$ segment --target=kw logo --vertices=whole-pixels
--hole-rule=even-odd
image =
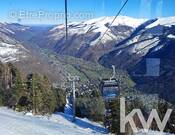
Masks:
[[[163,132],[168,121],[173,110],[172,109],[168,109],[162,121],[161,121],[156,109],[152,109],[152,110],[149,116],[147,122],[145,119],[140,109],[136,109],[132,110],[126,117],[125,106],[125,98],[121,98],[120,101],[120,131],[121,133],[125,133],[125,127],[128,122],[129,122],[130,125],[134,133],[137,133],[138,131],[138,130],[135,123],[133,118],[135,114],[137,114],[143,127],[145,130],[149,130],[150,127],[153,121],[154,118],[156,122],[159,129],[159,130]]]

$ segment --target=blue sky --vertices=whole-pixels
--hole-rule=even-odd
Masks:
[[[62,23],[64,22],[64,18],[63,14],[64,10],[64,0],[0,0],[0,21],[3,22],[15,22],[25,24],[55,24]],[[114,16],[124,2],[126,0],[68,0],[68,2],[69,22],[74,21],[80,21],[98,17],[103,16]],[[132,16],[130,17],[141,18],[151,18],[160,17],[175,16],[174,8],[175,2],[175,0],[129,0],[128,4],[126,6],[122,12],[121,15]]]

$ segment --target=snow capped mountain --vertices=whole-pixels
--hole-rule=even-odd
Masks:
[[[77,28],[77,31],[74,32],[80,33],[78,32],[82,33],[81,32],[87,33],[87,31],[91,31],[89,29],[93,30],[95,32],[102,32],[106,31],[108,25],[113,21],[114,17],[99,17],[101,18],[97,18],[89,20],[82,22],[73,22],[68,24],[68,27],[70,27],[70,32],[72,28],[75,29]],[[121,25],[129,26],[135,28],[139,26],[141,24],[147,20],[148,19],[138,19],[125,16],[120,16],[114,21],[112,26],[116,26]],[[50,31],[53,31],[59,29],[64,28],[64,25],[59,25],[55,27]],[[94,27],[98,29],[93,29],[90,27],[94,26]],[[83,31],[79,31],[79,29],[81,30]]]
[[[25,31],[29,29],[31,27],[21,25],[16,23],[0,23],[0,32],[3,32],[10,35],[10,34],[14,35],[16,33],[14,32],[21,31]]]
[[[175,25],[175,18],[173,15],[173,17],[159,18],[158,19],[158,20],[147,27],[147,28],[151,28],[159,25],[168,26],[170,26]]]
[[[23,58],[27,57],[27,56],[29,52],[21,43],[14,38],[13,37],[15,33],[13,30],[16,30],[18,28],[19,31],[18,25],[5,23],[0,23],[0,61],[4,63],[9,62],[14,62],[18,61]]]
[[[118,16],[116,20],[114,21],[112,26],[123,25],[124,25],[132,27],[136,27],[140,25],[141,24],[147,20],[145,19],[138,19],[125,16]],[[85,24],[96,24],[94,23],[98,24],[101,24],[106,25],[104,24],[111,23],[113,21],[114,17],[101,17],[99,18],[93,19],[83,22]]]
[[[175,45],[174,47],[175,41],[174,37],[175,33],[175,17],[168,17],[167,19],[165,18],[154,19],[148,20],[139,26],[126,38],[120,42],[115,44],[115,47],[110,51],[106,53],[101,57],[99,58],[99,62],[103,65],[109,67],[112,65],[116,65],[116,67],[128,70],[133,79],[137,84],[137,88],[147,93],[157,93],[161,97],[165,99],[170,102],[175,103],[174,94],[175,96],[174,88],[172,88],[171,83],[173,83],[174,75],[174,69]],[[150,59],[155,59],[160,61],[159,71],[159,75],[155,78],[150,75],[146,75],[148,70],[151,65],[148,64]],[[165,82],[169,85],[164,86]]]
[[[175,17],[162,18],[148,19],[137,19],[124,16],[119,16],[114,22],[110,28],[110,24],[114,17],[102,17],[82,22],[75,22],[69,23],[68,28],[68,38],[66,42],[65,37],[65,29],[64,25],[60,25],[47,28],[41,30],[41,28],[33,28],[16,24],[0,24],[1,29],[0,30],[1,52],[0,54],[5,56],[8,58],[1,57],[2,61],[6,61],[13,59],[20,55],[23,56],[19,50],[24,50],[21,52],[26,52],[25,48],[20,48],[19,41],[24,42],[30,47],[32,46],[35,50],[39,48],[51,50],[60,55],[67,55],[82,58],[85,60],[99,62],[103,65],[108,67],[113,64],[120,68],[128,70],[134,69],[136,65],[140,63],[145,57],[155,57],[172,56],[173,52],[171,55],[169,48],[173,51],[173,47],[175,31]],[[107,28],[109,28],[106,34],[100,42],[99,41]],[[10,54],[13,56],[8,56]]]
[[[101,54],[102,56],[104,53],[109,51],[114,47],[115,43],[117,43],[126,38],[141,24],[147,20],[145,19],[137,19],[129,17],[123,16],[119,16],[114,22],[112,26],[110,26],[110,24],[114,18],[115,17],[102,17],[82,22],[75,22],[69,23],[68,28],[68,39],[66,43],[65,42],[65,29],[64,25],[59,25],[51,29],[47,32],[44,34],[43,38],[39,40],[35,39],[35,40],[39,45],[41,47],[47,48],[51,49],[60,54],[64,54],[82,58],[87,59],[95,59],[90,57],[96,57],[97,60]],[[106,34],[103,38],[99,44],[99,41],[100,40],[104,33],[108,28],[108,30]],[[92,53],[92,51],[96,52],[96,54]],[[97,56],[92,56],[92,55],[96,55]]]
[[[114,17],[99,17],[101,18],[97,18],[82,22],[73,22],[68,25],[69,33],[70,35],[77,34],[82,34],[95,33],[99,33],[99,35],[95,40],[90,43],[90,45],[96,45],[98,39],[101,38],[101,37],[107,29],[112,21],[113,21]],[[137,19],[125,16],[119,16],[113,23],[112,27],[119,26],[126,26],[134,28],[138,27],[141,24],[147,20],[145,19]],[[53,32],[53,35],[50,36],[55,37],[56,40],[58,35],[64,34],[64,25],[59,25],[50,30],[50,32]],[[103,42],[108,42],[106,41],[117,39],[116,35],[115,35],[110,28],[103,40]],[[60,33],[60,30],[63,30],[62,33]]]
[[[0,23],[1,28],[0,33],[4,39],[3,40],[9,41],[13,44],[15,44],[14,38],[9,38],[10,36],[17,37],[23,41],[23,38],[31,41],[43,48],[48,48],[60,54],[64,54],[83,58],[89,60],[98,60],[101,56],[110,51],[115,50],[120,47],[125,48],[125,52],[127,49],[129,54],[135,54],[143,56],[147,54],[151,48],[155,47],[154,51],[159,49],[162,47],[157,46],[159,41],[160,36],[164,34],[164,28],[168,26],[170,29],[175,23],[175,17],[162,18],[154,19],[138,19],[125,16],[118,16],[110,28],[110,24],[115,17],[102,17],[89,20],[82,22],[75,22],[69,23],[68,28],[69,36],[67,41],[65,44],[65,29],[64,25],[59,25],[52,28],[48,30],[42,31],[44,32],[37,34],[33,34],[37,32],[35,30],[32,34],[30,27],[17,24]],[[123,49],[118,49],[117,55],[123,54]],[[100,42],[99,41],[107,29],[108,29],[106,34]],[[173,37],[174,33],[170,32],[168,37],[171,38]],[[31,38],[28,38],[27,33],[31,35]],[[148,44],[152,44],[148,46]],[[119,45],[122,44],[122,46]]]
[[[163,18],[148,20],[143,23],[136,28],[128,37],[117,44],[116,43],[115,48],[116,56],[123,55],[124,53],[127,54],[132,55],[130,54],[136,55],[140,55],[140,57],[145,56],[150,50],[153,52],[157,51],[163,47],[164,45],[160,43],[163,38],[169,38],[173,39],[175,33],[174,31],[175,21],[175,17],[170,17],[166,18]],[[122,51],[123,53],[121,53]]]

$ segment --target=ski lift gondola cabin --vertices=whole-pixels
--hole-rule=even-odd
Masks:
[[[100,87],[101,93],[105,101],[109,101],[110,99],[110,101],[117,98],[119,95],[119,88],[118,81],[115,79],[103,79],[100,84]]]

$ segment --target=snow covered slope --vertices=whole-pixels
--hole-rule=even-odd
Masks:
[[[94,54],[91,55],[92,51],[96,51],[97,58],[101,55],[108,51],[112,49],[114,45],[114,43],[118,42],[124,39],[130,35],[133,30],[139,26],[141,24],[147,20],[143,19],[138,19],[125,16],[120,16],[116,19],[111,27],[110,28],[110,24],[114,18],[115,17],[108,17],[104,16],[106,17],[102,17],[89,20],[82,22],[73,22],[68,24],[68,39],[66,43],[65,42],[65,26],[62,24],[54,27],[47,32],[45,32],[44,36],[40,39],[35,38],[33,41],[37,42],[37,44],[41,47],[52,49],[54,51],[60,54],[64,54],[87,59]],[[100,43],[101,44],[97,44],[99,40],[107,29],[109,29],[108,30],[101,42],[105,45],[104,46]],[[112,44],[109,43],[112,42]],[[99,47],[98,49],[96,48]]]
[[[12,24],[14,25],[5,23],[0,23],[0,61],[4,63],[9,62],[14,62],[18,61],[23,58],[27,57],[27,56],[29,52],[22,44],[13,37],[15,33],[14,30],[19,30],[18,25]]]
[[[107,28],[107,24],[109,24],[113,21],[114,17],[99,17],[101,18],[97,18],[82,22],[73,22],[68,24],[70,25],[68,25],[70,29],[69,31],[72,33],[86,33],[91,30],[95,32],[105,32]],[[114,21],[112,26],[116,26],[121,25],[129,26],[135,28],[139,26],[141,24],[147,20],[145,19],[138,19],[125,16],[120,16]],[[59,30],[64,28],[64,25],[59,25],[57,26],[50,30],[50,31]],[[93,30],[92,28],[93,26]]]
[[[60,114],[62,113],[52,115],[52,117],[36,117],[29,115],[25,115],[21,113],[18,113],[8,109],[4,108],[0,108],[0,121],[1,119],[0,126],[0,134],[3,135],[92,135],[96,135],[107,134],[106,129],[104,128],[100,125],[96,123],[90,122],[89,120],[85,119],[81,119],[77,118],[76,122],[74,123],[71,122],[71,117],[68,115]]]
[[[140,25],[126,38],[120,42],[115,44],[115,48],[113,48],[111,52],[107,53],[100,58],[101,63],[105,63],[116,62],[112,64],[121,65],[126,64],[125,67],[129,68],[129,66],[134,65],[135,65],[135,63],[131,63],[127,64],[125,63],[121,64],[122,61],[128,62],[125,59],[132,62],[134,61],[137,62],[139,57],[140,58],[141,58],[151,53],[159,51],[161,49],[163,49],[170,40],[174,40],[175,30],[175,17],[168,17],[166,18],[161,18],[151,19],[146,21]],[[103,58],[107,60],[105,62],[102,60]],[[133,57],[134,59],[131,58]],[[117,60],[122,60],[120,61]]]
[[[175,25],[175,17],[168,17],[164,18],[158,18],[158,20],[150,25],[148,26],[147,27],[147,28],[151,28],[159,25],[168,26]]]
[[[50,117],[44,116],[32,116],[32,114],[28,113],[24,115],[23,113],[16,112],[12,110],[2,107],[0,109],[0,121],[1,119],[0,126],[0,134],[3,135],[99,135],[108,134],[106,129],[99,124],[90,121],[86,119],[83,119],[77,118],[75,123],[71,122],[72,119],[70,115],[66,115],[62,113],[54,114]],[[155,131],[144,132],[141,131],[135,135],[172,135],[174,134],[162,133]]]
[[[156,131],[150,131],[152,130],[145,132],[141,131],[136,134],[137,135],[172,135],[174,134],[160,132]]]
[[[28,52],[29,51],[22,46],[23,45],[17,44],[10,44],[2,42],[0,42],[0,60],[2,63],[11,62],[19,61],[21,58],[25,58]]]
[[[71,35],[76,34],[81,34],[96,33],[100,33],[100,36],[94,40],[91,44],[91,45],[95,45],[96,41],[102,36],[109,26],[112,21],[113,21],[114,17],[99,17],[101,18],[97,18],[82,22],[73,22],[68,25],[69,30],[69,34]],[[138,27],[141,24],[147,20],[143,19],[137,19],[125,16],[119,16],[114,22],[112,26],[113,27],[122,25],[124,26],[128,26],[134,28]],[[54,33],[50,36],[53,37],[55,38],[53,39],[57,39],[57,36],[61,34],[61,32],[64,32],[65,27],[63,26],[65,25],[58,25],[49,31]],[[105,41],[116,39],[116,35],[109,29],[109,30],[104,38],[104,42],[107,42]],[[63,31],[59,31],[62,30],[64,30]]]
[[[64,54],[83,58],[87,60],[91,60],[93,61],[99,59],[103,55],[115,49],[116,46],[123,40],[127,41],[125,46],[132,44],[134,45],[128,48],[127,48],[129,53],[136,54],[144,56],[151,48],[157,46],[158,42],[156,42],[161,35],[166,34],[164,30],[168,29],[172,29],[171,26],[175,25],[175,17],[160,18],[150,19],[138,19],[125,16],[119,16],[114,22],[110,28],[110,24],[115,17],[103,17],[97,18],[82,22],[73,22],[68,24],[68,39],[65,44],[65,29],[64,25],[59,25],[51,29],[45,36],[42,40],[38,40],[39,44],[43,47],[43,46],[47,48],[51,49],[60,54]],[[100,40],[107,28],[109,28],[105,36]],[[148,44],[152,44],[152,46],[147,46]],[[139,44],[140,41],[144,41],[142,42]],[[124,42],[122,46],[124,46]],[[141,50],[143,51],[138,51]]]

